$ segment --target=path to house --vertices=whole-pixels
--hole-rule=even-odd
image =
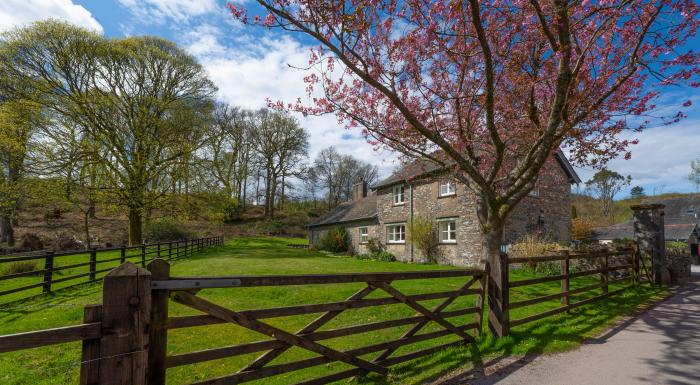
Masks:
[[[472,385],[505,384],[535,384],[539,385],[562,384],[572,385],[633,384],[700,384],[700,268],[694,265],[693,282],[668,299],[640,315],[621,324],[576,350],[560,354],[495,360],[479,372],[465,373],[441,382],[445,385],[467,384]]]

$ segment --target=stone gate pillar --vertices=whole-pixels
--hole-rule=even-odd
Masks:
[[[666,266],[664,223],[664,211],[665,205],[661,204],[642,204],[632,206],[634,222],[634,239],[642,252],[647,251],[652,253],[653,273],[654,284],[668,284],[670,280],[669,272]]]

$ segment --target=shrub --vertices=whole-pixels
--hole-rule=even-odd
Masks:
[[[30,272],[38,270],[38,266],[36,261],[20,261],[18,262],[10,263],[0,274],[0,275],[5,276],[13,274],[16,274]]]
[[[383,251],[382,245],[378,238],[369,238],[367,242],[366,246],[370,253],[371,254],[377,254]]]
[[[512,245],[510,249],[510,255],[517,258],[538,257],[536,256],[550,255],[567,249],[556,243],[531,235],[526,235],[517,242]],[[526,267],[530,270],[536,273],[540,273],[549,275],[559,273],[560,266],[558,262],[530,262]]]
[[[666,250],[671,252],[683,254],[687,254],[690,253],[690,249],[687,243],[683,242],[675,241],[667,241],[665,244]]]
[[[437,229],[434,221],[426,217],[419,216],[412,219],[409,224],[409,239],[411,244],[420,251],[422,255],[430,261],[435,262],[434,250],[438,243]]]
[[[171,241],[194,238],[195,236],[193,233],[186,229],[182,225],[166,220],[158,220],[156,221],[152,221],[146,224],[145,234],[145,238],[150,242]]]
[[[345,228],[340,227],[336,227],[326,232],[326,234],[320,239],[319,244],[319,249],[334,252],[343,252],[347,251],[348,247],[348,235]]]
[[[372,260],[386,262],[393,262],[397,260],[394,255],[386,251],[382,251],[378,253],[362,254],[355,255],[355,258],[362,260]]]
[[[593,224],[589,221],[585,219],[581,218],[572,219],[572,239],[576,240],[583,241],[590,239],[593,234]]]

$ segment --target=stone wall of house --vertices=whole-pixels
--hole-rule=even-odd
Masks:
[[[455,217],[456,225],[457,242],[448,244],[438,244],[433,254],[439,263],[461,266],[477,264],[481,258],[481,235],[478,222],[474,209],[474,195],[461,185],[456,184],[456,192],[453,196],[439,197],[439,183],[446,177],[438,175],[419,180],[405,186],[405,203],[401,205],[393,205],[393,186],[377,190],[378,202],[378,217],[382,234],[381,240],[387,250],[396,256],[398,260],[419,262],[426,261],[426,257],[422,255],[420,251],[414,248],[412,254],[410,243],[400,244],[387,244],[387,225],[394,223],[405,223],[407,228],[411,218],[410,211],[412,204],[414,217],[426,217],[435,220]]]
[[[360,235],[359,231],[361,227],[367,227],[369,238],[381,239],[379,231],[379,226],[375,218],[371,220],[357,221],[346,223],[315,227],[309,229],[309,244],[313,246],[317,246],[321,238],[330,230],[336,227],[344,227],[348,235],[349,240],[352,246],[352,252],[359,254],[368,253],[368,251],[365,243],[360,242]]]
[[[567,243],[571,241],[571,203],[570,184],[564,170],[553,160],[539,177],[535,188],[531,194],[523,199],[510,214],[505,226],[505,243],[510,244],[516,242],[526,234],[535,234],[546,238],[552,241]]]

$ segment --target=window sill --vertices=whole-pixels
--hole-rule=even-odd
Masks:
[[[438,195],[438,199],[443,198],[447,198],[456,196],[456,193],[450,193],[452,194]]]
[[[444,245],[456,245],[457,243],[457,241],[440,241],[439,244]]]
[[[392,245],[403,245],[407,242],[403,241],[387,241],[387,244]]]
[[[393,206],[404,206],[405,204],[405,202],[401,202],[403,203],[394,203]]]

